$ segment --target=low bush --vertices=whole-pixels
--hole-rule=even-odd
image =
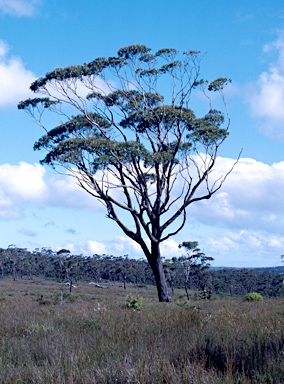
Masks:
[[[140,311],[142,309],[143,305],[143,301],[142,297],[138,296],[137,297],[130,295],[128,295],[125,303],[126,307],[135,310]]]
[[[263,301],[263,296],[261,294],[254,292],[250,293],[248,293],[245,297],[245,301],[250,301],[248,302],[257,301]]]

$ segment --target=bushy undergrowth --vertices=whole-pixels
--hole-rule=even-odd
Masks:
[[[135,297],[142,296],[144,306],[141,312],[128,310],[125,305],[125,290],[116,287],[106,290],[94,289],[87,285],[80,285],[72,295],[73,299],[61,293],[63,288],[56,285],[9,282],[0,279],[0,383],[75,384],[115,383],[158,384],[165,383],[217,384],[249,383],[284,383],[284,298],[267,300],[253,305],[240,299],[230,299],[203,301],[187,306],[180,306],[175,303],[163,304],[157,303],[155,290],[131,291]]]
[[[126,299],[125,304],[127,308],[139,311],[143,308],[143,298],[140,296],[134,297],[136,296],[128,295]]]
[[[260,294],[256,292],[252,292],[245,295],[245,301],[251,302],[254,301],[263,301],[263,296]]]

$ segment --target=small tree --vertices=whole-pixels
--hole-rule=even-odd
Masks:
[[[57,254],[59,263],[61,271],[62,279],[66,279],[69,286],[69,292],[71,293],[74,286],[74,280],[76,280],[76,274],[74,270],[74,268],[76,265],[76,260],[71,257],[71,252],[66,249],[62,249],[57,252]]]
[[[163,265],[167,282],[169,283],[171,289],[171,293],[173,297],[174,295],[174,281],[176,273],[178,266],[176,263],[177,258],[173,257],[172,260],[165,260],[163,263]]]
[[[214,260],[213,258],[205,255],[198,247],[198,242],[196,241],[188,242],[184,242],[178,246],[186,250],[186,255],[180,257],[175,261],[183,268],[184,276],[184,286],[188,301],[190,299],[188,291],[188,283],[190,275],[194,274],[198,274],[200,288],[205,292],[207,288],[204,279],[205,276],[204,273],[210,266],[210,262]]]
[[[29,88],[39,96],[19,103],[18,108],[26,110],[46,132],[35,144],[34,149],[48,151],[41,163],[56,167],[64,167],[68,174],[75,177],[80,187],[103,203],[107,212],[107,217],[114,221],[128,237],[140,245],[153,271],[160,301],[170,301],[160,250],[161,243],[178,233],[184,226],[187,216],[187,208],[194,202],[209,198],[221,188],[230,170],[222,176],[212,177],[219,148],[228,135],[229,120],[223,95],[223,88],[230,81],[225,78],[219,78],[210,83],[200,78],[200,63],[202,56],[199,51],[189,50],[181,54],[174,49],[165,48],[154,53],[144,45],[133,45],[119,49],[117,56],[106,58],[98,57],[94,61],[80,65],[58,68],[35,81]],[[204,116],[196,117],[190,105],[194,92],[203,92],[209,102],[207,111]],[[209,91],[219,93],[226,113],[226,122],[223,113],[213,107],[208,96]],[[44,111],[56,112],[60,119],[59,125],[50,128],[44,119]]]

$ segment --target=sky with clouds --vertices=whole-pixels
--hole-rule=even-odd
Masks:
[[[225,92],[231,120],[230,136],[221,149],[215,171],[217,175],[230,168],[242,149],[240,159],[221,190],[210,199],[190,206],[186,226],[178,235],[162,244],[162,254],[167,258],[180,255],[179,245],[182,241],[197,240],[201,248],[206,254],[215,258],[214,266],[271,266],[280,265],[284,247],[284,12],[284,3],[279,0],[271,2],[264,0],[254,1],[196,0],[164,0],[124,1],[58,0],[0,0],[0,247],[5,248],[12,244],[32,250],[38,247],[51,247],[54,251],[65,247],[77,254],[99,254],[126,255],[139,258],[143,256],[138,246],[125,236],[113,222],[106,218],[104,207],[76,185],[75,181],[39,164],[41,154],[33,151],[33,144],[43,133],[23,111],[17,110],[17,103],[31,96],[29,86],[35,79],[56,68],[90,61],[99,56],[114,56],[120,47],[132,44],[145,44],[155,50],[170,46],[179,50],[196,49],[206,53],[202,62],[201,76],[210,80],[220,77],[232,78],[232,82]]]

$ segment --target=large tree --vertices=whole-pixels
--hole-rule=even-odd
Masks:
[[[109,218],[115,222],[127,236],[140,245],[153,271],[160,301],[170,301],[160,251],[160,244],[178,233],[185,225],[188,205],[210,197],[220,189],[230,170],[221,177],[212,178],[218,150],[228,135],[229,120],[223,95],[223,88],[229,81],[225,78],[219,78],[210,83],[200,78],[200,62],[203,56],[197,51],[189,50],[181,54],[174,49],[161,49],[155,53],[142,44],[120,48],[116,57],[98,57],[94,61],[80,65],[58,68],[35,81],[30,87],[39,97],[20,102],[18,107],[27,111],[46,132],[34,145],[35,150],[46,150],[46,156],[41,162],[57,169],[62,165],[68,174],[76,178],[79,186],[104,204]],[[203,94],[208,101],[206,113],[197,118],[190,106],[195,92]],[[211,90],[216,93],[223,106],[225,114],[213,108],[208,94]],[[61,121],[54,128],[54,118],[45,120],[45,111],[55,112]],[[200,99],[200,103],[204,108],[204,102]]]

